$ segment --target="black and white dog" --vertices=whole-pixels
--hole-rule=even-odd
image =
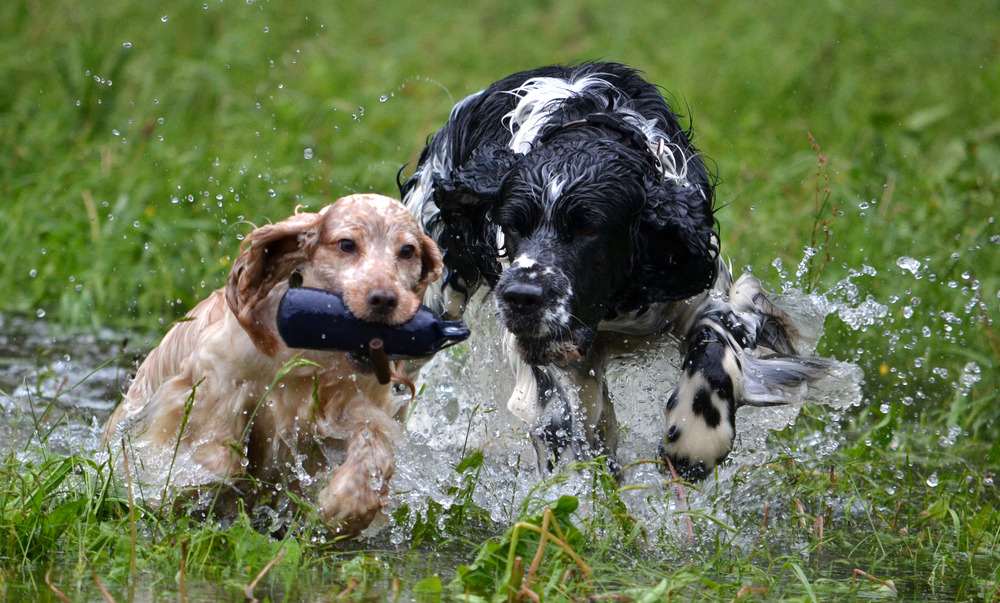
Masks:
[[[483,285],[493,290],[499,324],[503,328],[516,383],[507,407],[531,425],[541,465],[550,468],[566,454],[583,459],[606,453],[613,463],[618,428],[603,373],[607,359],[650,337],[675,336],[681,343],[684,361],[679,384],[665,403],[666,415],[662,452],[685,477],[702,478],[729,454],[734,438],[737,406],[782,404],[801,395],[807,384],[828,376],[828,360],[796,356],[799,334],[791,319],[768,301],[755,278],[744,276],[735,283],[720,253],[713,212],[714,182],[691,138],[657,88],[627,66],[611,63],[587,63],[574,66],[551,66],[514,74],[459,102],[421,154],[414,175],[401,184],[402,200],[443,250],[447,274],[425,294],[425,303],[452,319],[461,315],[474,292]]]

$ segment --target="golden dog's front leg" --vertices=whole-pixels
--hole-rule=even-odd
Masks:
[[[388,495],[388,484],[393,472],[393,462],[390,442],[382,432],[366,427],[357,432],[349,441],[345,460],[332,474],[329,484],[320,492],[318,500],[321,517],[336,528],[338,533],[354,537],[368,526],[382,507]]]

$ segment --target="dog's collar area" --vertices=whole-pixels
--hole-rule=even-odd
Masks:
[[[588,126],[604,128],[620,134],[636,148],[646,150],[650,148],[649,142],[644,134],[637,128],[631,125],[621,116],[613,114],[600,112],[589,114],[584,118],[562,123],[554,123],[545,127],[538,139],[538,143],[545,142],[560,132],[571,128]]]

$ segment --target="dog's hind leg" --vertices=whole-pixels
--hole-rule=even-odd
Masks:
[[[742,398],[738,401],[740,405],[767,406],[782,404],[800,399],[807,393],[809,386],[827,377],[837,370],[839,363],[828,358],[804,356],[799,353],[805,345],[815,345],[814,338],[807,336],[792,317],[768,299],[757,279],[744,274],[730,289],[730,305],[740,321],[748,327],[753,337],[753,353],[746,354],[743,371],[744,385]]]

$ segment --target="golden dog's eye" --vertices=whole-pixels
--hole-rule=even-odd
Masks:
[[[352,240],[348,239],[343,239],[338,242],[339,249],[345,253],[352,253],[356,251],[357,247],[356,243]]]
[[[415,256],[416,250],[413,245],[404,245],[399,252],[399,258],[404,259],[409,259]]]

